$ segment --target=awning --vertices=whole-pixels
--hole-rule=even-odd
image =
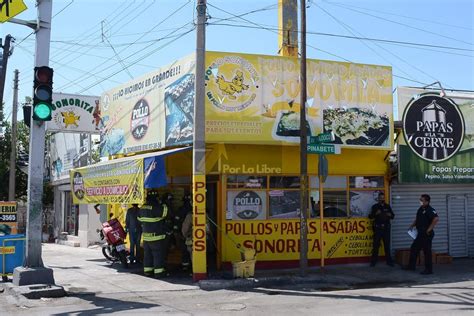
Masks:
[[[145,189],[158,188],[167,185],[167,178],[164,157],[173,154],[191,149],[193,147],[183,147],[126,157],[98,163],[90,166],[74,169],[70,171],[70,177],[73,196],[73,202],[76,204],[124,204],[143,203],[145,196]]]

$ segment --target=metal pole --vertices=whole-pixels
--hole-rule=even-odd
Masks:
[[[193,157],[193,248],[192,257],[193,265],[193,279],[196,281],[207,277],[206,244],[206,174],[205,151],[205,50],[205,29],[207,5],[206,0],[198,0],[196,9],[197,13],[196,52],[195,96],[194,113]]]
[[[320,204],[319,202],[320,218],[320,263],[321,271],[323,270],[324,266],[324,215],[323,194],[323,177],[320,173],[319,176],[319,196]],[[320,160],[322,155],[318,155]]]
[[[11,143],[10,165],[9,182],[9,201],[15,201],[16,194],[15,190],[16,182],[15,184],[16,168],[17,141],[17,123],[18,101],[18,91],[19,75],[19,71],[16,69],[14,72],[14,80],[12,112],[12,120]]]
[[[9,33],[5,38],[5,43],[3,46],[3,51],[1,67],[0,76],[0,118],[3,111],[3,104],[4,90],[6,77],[8,60],[10,53],[10,47],[11,41],[13,38]]]
[[[306,82],[306,5],[305,0],[300,0],[301,24],[301,45],[300,49],[301,53],[300,66],[300,80],[301,84],[300,101],[300,183],[301,187],[300,200],[300,240],[301,244],[300,257],[300,274],[305,276],[308,265],[308,260],[307,255],[308,251],[307,228],[308,191],[307,156],[307,139],[306,116],[306,101],[307,97]]]
[[[45,144],[45,123],[31,120],[29,157],[30,156],[28,171],[28,204],[27,209],[28,213],[26,239],[26,253],[25,266],[31,268],[44,267],[41,256],[42,214],[43,180],[44,172]],[[49,65],[50,41],[52,9],[52,0],[37,0],[38,16],[39,26],[36,33],[35,64],[36,67]]]

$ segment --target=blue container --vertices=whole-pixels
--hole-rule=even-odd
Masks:
[[[16,267],[22,266],[24,260],[25,252],[25,234],[18,234],[16,235],[10,235],[0,236],[0,270],[2,277],[9,275],[11,275]]]

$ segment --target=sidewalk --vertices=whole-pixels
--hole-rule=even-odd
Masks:
[[[426,284],[474,280],[474,259],[457,259],[451,264],[434,266],[434,274],[426,276],[418,274],[424,267],[418,267],[418,272],[404,271],[398,266],[390,267],[381,262],[373,269],[366,264],[327,266],[322,273],[319,268],[311,268],[305,277],[300,277],[298,269],[286,270],[258,270],[254,279],[224,279],[229,273],[215,273],[208,279],[193,284],[191,276],[182,274],[159,280],[143,276],[141,267],[132,265],[130,269],[123,269],[119,263],[109,264],[102,255],[100,247],[90,248],[71,247],[54,244],[43,244],[43,260],[46,266],[54,269],[54,275],[56,284],[64,287],[69,295],[104,294],[140,292],[184,291],[201,289],[208,291],[223,289],[243,289],[267,286],[282,287],[302,284],[324,291],[347,289],[364,288],[394,287],[418,284]]]
[[[456,282],[474,280],[474,259],[457,259],[451,264],[434,265],[434,275],[420,275],[420,273],[425,267],[418,267],[416,272],[402,270],[400,266],[390,267],[383,262],[379,262],[376,267],[369,267],[369,264],[333,265],[325,267],[323,272],[318,268],[310,268],[306,276],[302,277],[297,269],[287,270],[263,270],[257,271],[254,279],[219,280],[219,279],[204,280],[199,282],[200,288],[204,290],[208,290],[250,288],[276,286],[308,285],[313,289],[317,289],[323,291],[327,291],[368,288],[399,287],[420,284],[432,284],[448,282]]]

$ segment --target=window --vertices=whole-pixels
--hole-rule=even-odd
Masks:
[[[347,208],[347,191],[333,190],[324,190],[323,195],[323,201],[324,217],[348,217]],[[320,213],[320,202],[319,191],[311,191],[310,196],[310,203],[311,207],[310,209],[312,218],[319,217]]]
[[[274,219],[283,218],[299,218],[300,214],[300,192],[297,190],[270,190],[269,193],[270,218]]]
[[[256,189],[260,188],[265,189],[267,188],[267,177],[265,176],[254,176],[236,175],[232,175],[227,177],[227,188],[252,188]]]
[[[300,187],[300,178],[297,176],[270,176],[270,188],[277,188],[288,189],[293,188],[291,189],[296,189]]]
[[[356,177],[349,177],[350,187],[351,188],[384,188],[384,178],[380,176],[358,176]]]
[[[377,202],[378,194],[384,191],[374,190],[370,190],[358,191],[350,190],[350,212],[351,216],[356,217],[367,217],[369,214],[373,205]]]
[[[346,189],[347,185],[347,177],[343,176],[328,176],[326,180],[323,184],[324,188],[329,189]],[[319,186],[319,177],[315,176],[311,176],[309,181],[310,183],[310,187],[313,188],[318,188]]]

